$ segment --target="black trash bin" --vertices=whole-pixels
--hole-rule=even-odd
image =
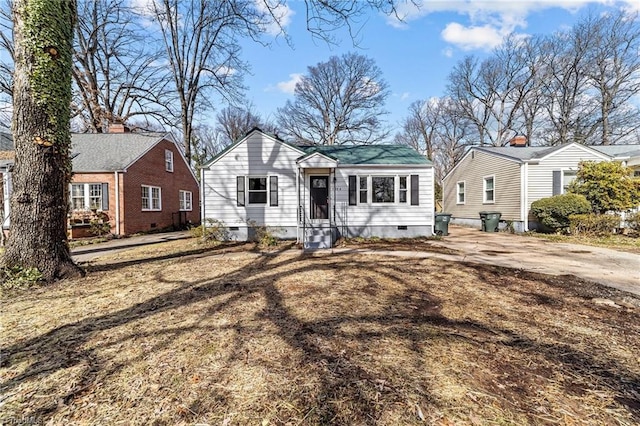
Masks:
[[[480,212],[482,223],[482,231],[487,232],[498,232],[499,228],[499,224],[501,216],[501,212]]]
[[[445,213],[436,213],[435,218],[434,231],[436,235],[441,236],[448,236],[448,225],[450,221],[451,214]]]

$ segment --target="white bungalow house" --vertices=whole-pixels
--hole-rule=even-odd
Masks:
[[[410,148],[397,145],[339,146],[296,146],[254,128],[243,138],[225,150],[203,167],[201,178],[202,219],[206,227],[209,218],[223,222],[234,239],[250,240],[253,226],[270,226],[271,232],[284,239],[295,239],[307,248],[329,248],[339,236],[354,237],[411,237],[432,235],[434,218],[433,181],[433,167],[430,161]]]
[[[480,226],[479,211],[496,211],[502,213],[502,221],[512,223],[516,231],[520,232],[538,229],[537,219],[530,214],[531,204],[536,200],[564,193],[576,175],[580,161],[619,161],[633,169],[636,176],[640,176],[640,145],[587,146],[575,143],[552,146],[526,146],[526,139],[518,136],[511,141],[509,146],[499,147],[471,147],[459,162],[443,179],[443,210],[452,215],[451,223]]]

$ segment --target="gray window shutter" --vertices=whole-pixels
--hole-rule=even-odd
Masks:
[[[276,176],[271,176],[270,179],[270,206],[278,206],[278,177]]]
[[[109,187],[108,183],[102,183],[102,210],[105,211],[109,210]]]
[[[419,175],[411,175],[411,205],[419,205]]]
[[[237,206],[245,206],[245,180],[244,176],[238,176],[237,179]]]
[[[560,170],[554,170],[553,173],[553,181],[552,186],[553,190],[552,195],[560,195],[562,192],[562,171]]]
[[[348,187],[349,195],[349,205],[357,205],[357,193],[358,189],[357,182],[357,177],[352,175],[348,176],[349,182],[349,189]]]

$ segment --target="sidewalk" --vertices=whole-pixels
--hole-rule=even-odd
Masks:
[[[174,231],[176,232],[159,233],[142,235],[116,239],[105,242],[76,247],[71,249],[72,258],[78,263],[82,263],[90,261],[102,256],[119,252],[135,247],[188,238],[192,238],[189,231]]]

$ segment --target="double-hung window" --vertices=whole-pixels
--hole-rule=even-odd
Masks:
[[[179,190],[179,195],[180,211],[192,211],[192,193],[191,191]]]
[[[575,170],[565,170],[563,171],[562,182],[562,193],[565,194],[568,192],[569,187],[574,180],[576,179],[577,175],[577,171]]]
[[[459,204],[465,204],[465,187],[466,185],[464,181],[460,182],[457,182],[457,192],[456,203]]]
[[[368,201],[368,184],[367,177],[365,176],[360,176],[359,179],[359,200],[360,204],[366,204]]]
[[[395,181],[394,177],[386,176],[374,176],[371,178],[372,186],[372,203],[393,203],[395,200]]]
[[[174,170],[173,152],[170,150],[165,150],[165,167],[166,171],[171,172],[175,171]]]
[[[107,184],[97,183],[73,183],[71,186],[71,204],[72,210],[81,210],[85,209],[98,210],[104,210],[108,209],[105,198],[108,196]]]
[[[407,197],[408,189],[407,176],[399,176],[399,203],[407,203]]]
[[[142,185],[142,211],[161,211],[161,188],[159,187],[150,186]]]
[[[483,178],[483,203],[495,203],[495,176],[488,176]]]
[[[267,177],[248,177],[248,198],[249,204],[267,204]]]

